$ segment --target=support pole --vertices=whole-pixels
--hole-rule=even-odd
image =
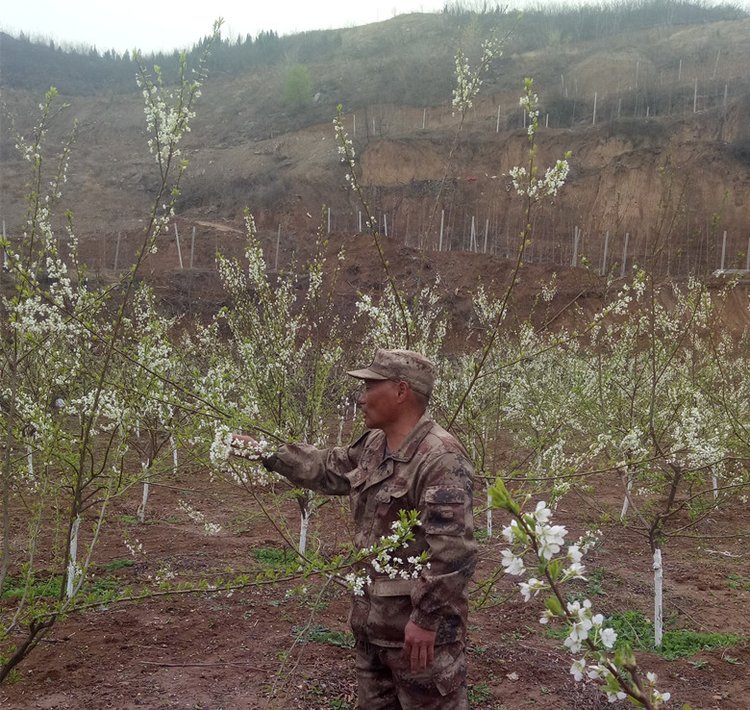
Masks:
[[[276,248],[275,259],[274,272],[278,272],[279,253],[280,249],[281,226],[279,223],[277,233]]]
[[[330,236],[331,230],[331,209],[329,206],[327,209],[327,234],[329,234]]]
[[[727,232],[725,229],[723,233],[722,247],[721,258],[721,262],[720,269],[723,271],[725,268],[726,246],[727,244]]]
[[[439,239],[439,251],[442,251],[443,247],[444,224],[445,213],[444,208],[441,212],[440,234]]]
[[[190,268],[192,271],[194,264],[194,250],[196,229],[194,225],[192,228],[191,240],[190,259]]]
[[[607,264],[608,250],[609,234],[608,230],[605,235],[604,249],[603,253],[602,264],[600,274],[602,276],[606,275]]]
[[[624,246],[623,253],[623,258],[621,266],[621,271],[620,276],[624,277],[626,272],[627,256],[629,240],[629,233],[626,233]]]
[[[180,269],[184,269],[183,262],[179,234],[178,229],[176,221],[174,224],[174,228],[176,240],[177,253],[178,257],[178,261]]]
[[[497,113],[496,126],[496,133],[499,133],[500,119],[500,113],[501,107],[502,106],[498,105]]]
[[[697,111],[698,86],[698,81],[696,77],[694,85],[694,96],[693,113],[695,114]]]
[[[113,269],[116,273],[118,269],[118,263],[120,247],[121,237],[121,232],[118,232],[114,261],[114,265]]]

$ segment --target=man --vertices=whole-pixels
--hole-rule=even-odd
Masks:
[[[426,410],[435,380],[435,368],[427,358],[413,351],[378,349],[370,366],[347,374],[364,381],[359,403],[368,430],[350,446],[321,449],[306,444],[286,445],[264,460],[266,467],[287,477],[297,485],[332,495],[349,495],[355,524],[355,545],[366,549],[391,533],[391,524],[398,519],[400,510],[418,510],[421,524],[414,529],[415,539],[399,554],[403,560],[427,550],[430,564],[414,579],[391,579],[385,574],[370,573],[373,582],[365,587],[363,595],[353,597],[350,622],[356,641],[356,661],[358,680],[358,707],[362,710],[456,710],[467,708],[465,641],[468,608],[467,585],[476,564],[476,546],[473,538],[472,467],[462,446],[431,419]],[[239,447],[253,442],[249,437],[235,436]]]

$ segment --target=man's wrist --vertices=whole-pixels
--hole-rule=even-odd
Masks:
[[[410,621],[411,621],[418,626],[426,630],[432,631],[436,631],[439,625],[440,620],[438,615],[421,613],[419,609],[414,609],[410,616]]]
[[[262,455],[260,459],[263,466],[269,471],[273,471],[278,458],[275,453],[272,453],[268,455]]]

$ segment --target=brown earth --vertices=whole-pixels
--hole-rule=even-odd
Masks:
[[[61,622],[21,668],[17,680],[0,688],[1,707],[97,710],[101,708],[352,708],[355,696],[353,657],[346,635],[347,594],[336,586],[310,579],[248,587],[231,592],[164,596],[76,613]],[[95,557],[96,578],[138,588],[166,564],[182,583],[262,569],[258,556],[283,545],[274,525],[287,526],[292,538],[298,522],[295,503],[280,503],[267,492],[260,495],[275,516],[273,523],[263,516],[252,496],[227,483],[210,483],[202,472],[184,473],[153,491],[147,523],[139,526],[133,517],[139,498],[135,493],[116,502]],[[659,675],[659,688],[671,691],[675,708],[688,701],[698,709],[743,709],[750,706],[750,678],[745,670],[750,662],[750,617],[745,613],[750,599],[750,562],[747,555],[747,504],[738,505],[701,523],[697,539],[675,538],[665,548],[665,613],[667,628],[738,634],[740,643],[669,662],[650,653],[638,653],[639,664]],[[577,709],[614,707],[589,684],[576,684],[568,672],[571,660],[560,641],[549,637],[538,623],[540,604],[522,602],[513,580],[501,578],[493,586],[488,605],[471,613],[469,645],[471,707],[479,709]],[[596,609],[605,614],[633,609],[651,615],[651,557],[645,540],[616,522],[622,495],[617,479],[601,478],[593,482],[595,494],[573,494],[561,503],[555,519],[567,525],[572,540],[594,524],[602,524],[602,543],[586,558],[589,580],[574,589],[590,597]],[[351,537],[347,506],[331,499],[312,518],[310,548],[328,554]],[[472,597],[476,601],[483,595],[480,586],[498,566],[501,543],[482,538],[480,568],[475,577]],[[223,529],[218,535],[208,536],[177,505],[183,499]],[[144,553],[132,559],[123,540],[142,542]],[[134,565],[113,570],[119,560],[131,560]],[[309,592],[301,596],[293,591],[304,584]],[[495,530],[506,521],[496,512]],[[301,634],[307,624],[317,634]],[[477,526],[484,526],[484,515],[477,515]]]

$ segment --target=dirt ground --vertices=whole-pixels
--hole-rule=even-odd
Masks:
[[[235,708],[353,708],[356,686],[347,624],[348,592],[320,580],[311,579],[250,586],[233,592],[169,595],[76,613],[60,623],[20,668],[17,680],[0,688],[1,708],[186,708],[212,710]],[[265,517],[251,494],[226,482],[210,482],[202,472],[184,473],[153,491],[147,523],[139,525],[134,517],[139,491],[117,501],[95,555],[97,579],[138,588],[167,567],[181,583],[249,571],[254,577],[284,554],[276,525],[285,523],[293,535],[297,528],[296,504],[288,499],[276,508],[270,492],[260,494],[274,520]],[[734,646],[706,651],[670,662],[650,653],[637,654],[643,669],[658,672],[660,689],[672,692],[673,707],[738,709],[750,707],[750,615],[750,561],[747,555],[747,504],[703,522],[697,539],[676,538],[665,547],[665,627],[738,634],[744,639]],[[500,710],[625,707],[611,704],[591,685],[575,683],[568,671],[571,660],[564,647],[539,624],[540,604],[523,603],[513,580],[500,578],[491,592],[489,605],[473,611],[470,620],[469,679],[472,708]],[[605,614],[635,609],[650,617],[652,605],[651,558],[646,541],[617,521],[621,498],[618,481],[602,478],[595,483],[595,495],[573,493],[560,504],[555,520],[568,526],[572,540],[594,524],[602,524],[602,543],[587,556],[588,582],[569,588],[590,597],[596,609]],[[310,548],[329,553],[351,538],[347,502],[332,499],[316,512],[312,520]],[[497,568],[502,544],[495,538],[487,541],[483,514],[476,515],[482,562],[474,580],[473,600],[481,598],[479,586]],[[182,500],[222,527],[220,534],[209,535],[179,507]],[[141,542],[144,552],[133,559],[124,541]],[[502,512],[495,513],[495,534],[505,522]]]

